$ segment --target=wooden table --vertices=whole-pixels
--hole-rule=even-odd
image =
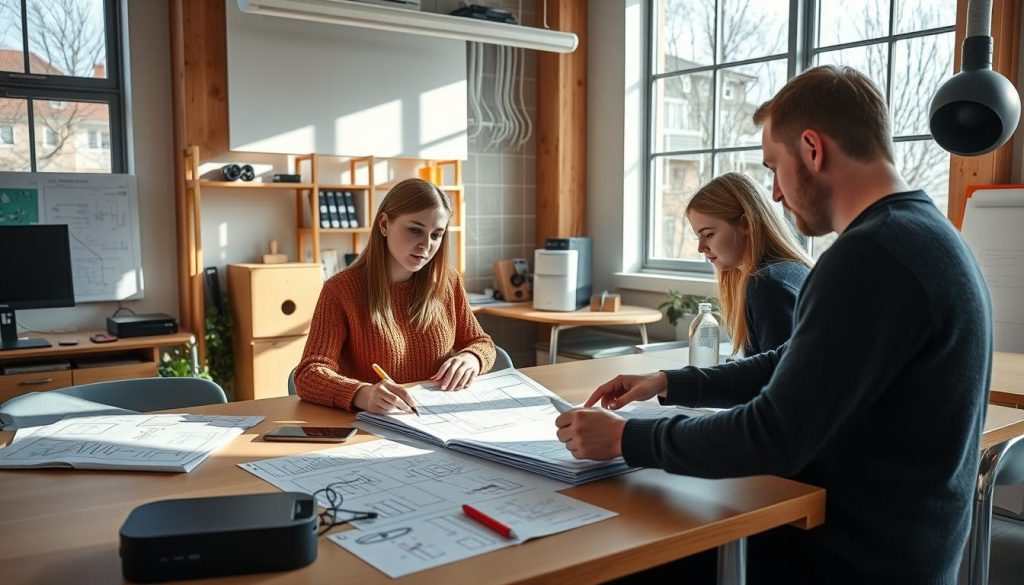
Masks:
[[[825,491],[819,488],[772,476],[719,480],[708,480],[668,474],[656,469],[642,471],[563,490],[568,495],[618,512],[618,517],[499,551],[392,580],[333,543],[320,538],[317,562],[297,571],[222,579],[216,582],[307,583],[437,583],[456,584],[548,582],[597,583],[736,541],[787,523],[808,529],[824,522]],[[282,423],[345,425],[354,422],[351,414],[308,404],[292,396],[188,409],[192,412],[265,415],[266,420],[223,448],[189,474],[45,470],[0,472],[0,532],[3,536],[0,557],[6,583],[108,583],[121,581],[117,531],[132,508],[144,503],[162,499],[276,491],[274,487],[237,467],[238,463],[319,449],[311,444],[267,443],[259,435]],[[577,402],[597,385],[620,371],[640,373],[661,362],[641,356],[620,357],[524,369],[525,373]],[[372,436],[361,433],[354,441],[374,440]],[[12,433],[0,433],[0,441],[7,441]]]
[[[551,326],[549,351],[549,364],[555,364],[557,360],[557,349],[559,332],[566,329],[584,326],[601,326],[636,325],[640,330],[641,343],[646,344],[648,340],[646,325],[661,320],[663,316],[660,311],[645,307],[622,305],[619,311],[611,312],[590,311],[588,307],[572,312],[563,312],[536,310],[529,301],[522,303],[506,303],[498,305],[481,305],[473,307],[473,312],[479,315],[489,315],[532,322]]]
[[[974,493],[971,531],[965,561],[968,566],[968,585],[982,585],[988,583],[993,492],[1000,467],[1013,442],[1024,434],[1024,385],[1024,354],[994,351],[988,410],[980,447],[981,451],[977,488]],[[686,348],[641,354],[651,359],[662,360],[651,371],[683,367],[688,364],[688,353]]]
[[[1024,409],[1024,354],[1007,352],[993,352],[993,361],[992,380],[990,390],[990,402]]]

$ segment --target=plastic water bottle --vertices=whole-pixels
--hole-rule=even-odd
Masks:
[[[712,314],[712,303],[699,303],[699,313],[690,324],[689,333],[689,365],[699,367],[708,367],[718,365],[719,361],[719,324]]]

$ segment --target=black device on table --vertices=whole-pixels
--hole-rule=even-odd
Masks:
[[[120,552],[123,575],[134,582],[152,582],[297,569],[312,563],[317,557],[317,505],[312,495],[295,492],[273,493],[165,500],[148,503],[134,508],[120,529]]]
[[[296,442],[312,442],[335,443],[343,442],[355,435],[357,428],[345,427],[297,426],[280,426],[264,434],[264,440],[269,441]]]
[[[5,257],[0,275],[0,350],[26,349],[52,346],[49,342],[41,338],[18,339],[15,315],[15,309],[31,309],[75,306],[68,225],[18,225],[14,226],[0,226],[0,252]]]

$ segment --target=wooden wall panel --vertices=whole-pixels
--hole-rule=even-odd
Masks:
[[[173,108],[174,124],[176,215],[178,241],[179,299],[179,315],[183,326],[198,333],[204,330],[200,321],[204,312],[202,308],[193,306],[198,278],[192,273],[194,268],[201,274],[203,267],[190,267],[190,258],[194,252],[191,248],[188,230],[190,211],[184,183],[185,170],[184,153],[191,146],[198,146],[205,160],[214,158],[228,151],[228,131],[225,4],[223,0],[170,0],[170,12]],[[204,340],[199,339],[200,353],[204,353]]]
[[[974,184],[1001,184],[1010,182],[1015,153],[1012,140],[1005,145],[987,154],[973,157],[951,156],[948,217],[956,226],[961,224],[967,186]],[[999,72],[1017,86],[1020,49],[1021,0],[993,0],[992,35],[994,39],[993,69]],[[966,15],[968,0],[957,0],[956,51],[954,70],[959,73],[961,60],[961,49],[966,30]]]
[[[586,171],[587,137],[587,19],[586,0],[537,0],[537,26],[543,26],[545,6],[547,10],[547,24],[553,29],[575,33],[579,38],[579,46],[573,53],[565,54],[542,52],[538,54],[538,120],[536,210],[536,234],[538,247],[542,247],[546,237],[586,236],[586,208],[587,194]]]

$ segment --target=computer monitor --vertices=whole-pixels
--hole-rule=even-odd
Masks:
[[[68,225],[19,225],[15,226],[0,226],[0,252],[4,260],[0,263],[0,350],[22,349],[36,347],[47,347],[51,344],[42,338],[18,339],[14,310],[75,306]]]

